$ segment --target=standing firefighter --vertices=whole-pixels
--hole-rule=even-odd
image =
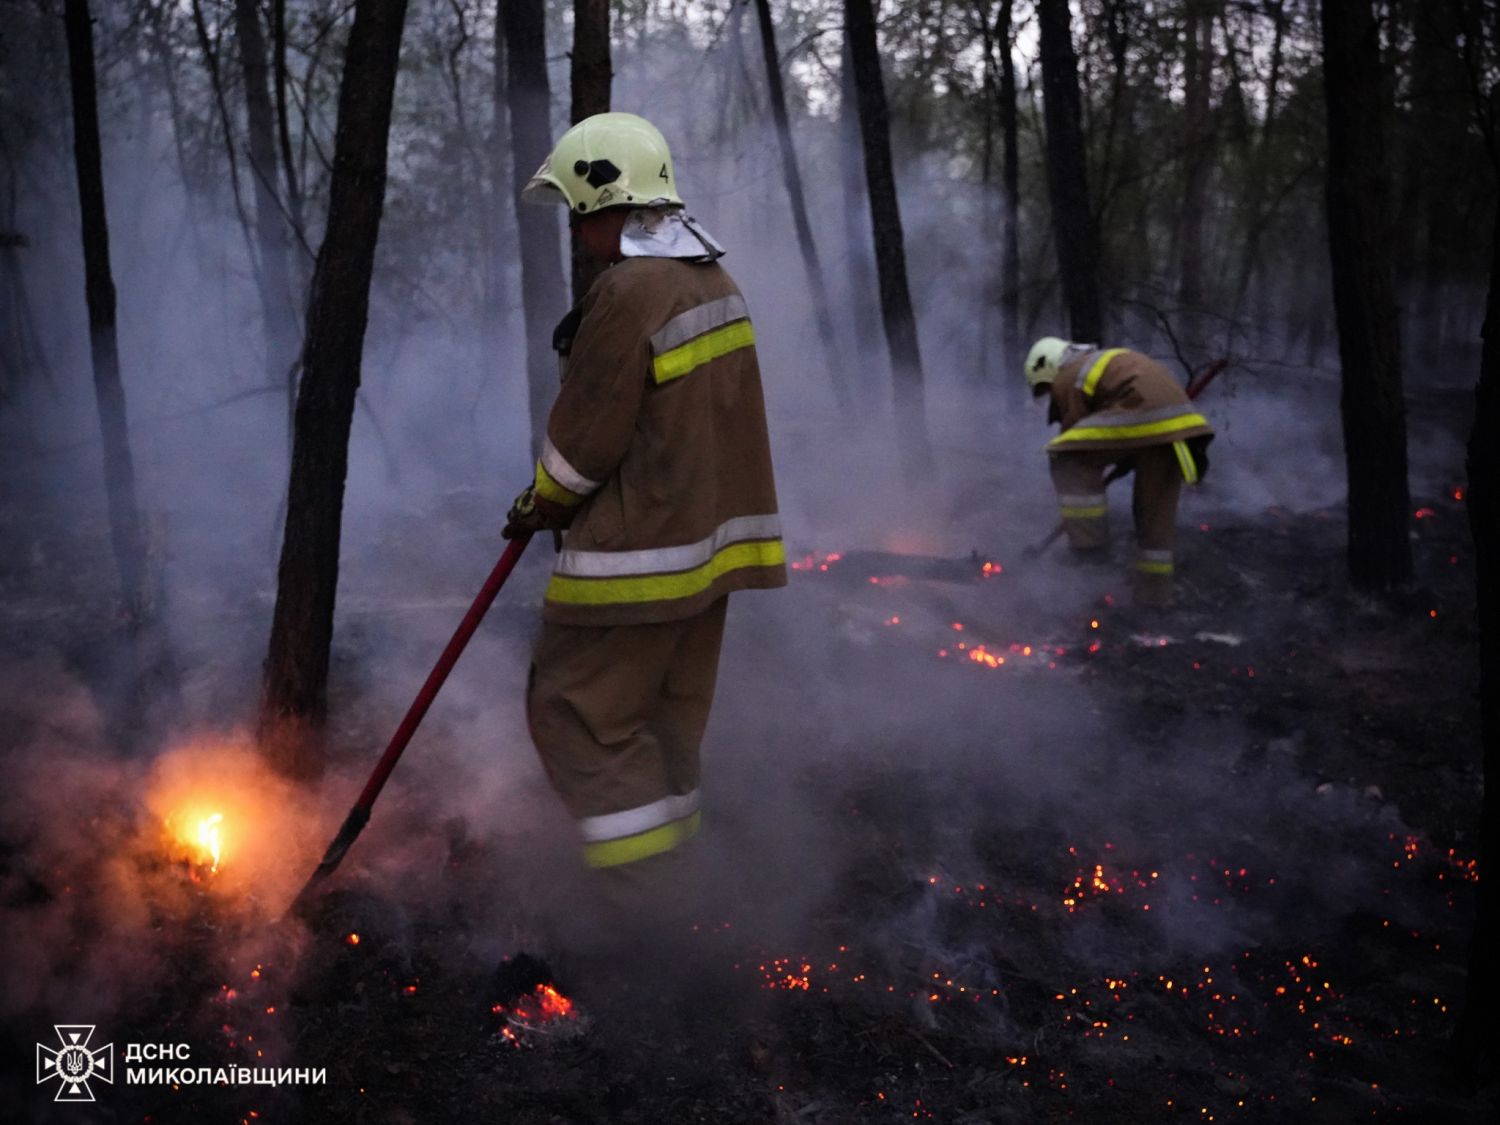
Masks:
[[[606,900],[627,916],[678,914],[686,907],[681,846],[699,830],[699,750],[713,696],[728,593],[783,585],[786,577],[759,369],[745,300],[718,260],[724,249],[682,209],[665,140],[655,127],[637,115],[604,112],[567,130],[522,194],[528,202],[564,202],[582,246],[608,266],[558,328],[554,342],[562,357],[562,380],[533,480],[510,510],[506,533],[568,528],[545,597],[528,685],[527,706],[531,732],[548,777],[579,825],[587,865],[604,871]]]
[[[1132,508],[1136,533],[1135,596],[1137,604],[1160,607],[1171,605],[1176,508],[1182,483],[1197,484],[1207,469],[1206,448],[1214,434],[1206,419],[1197,412],[1181,386],[1163,366],[1143,354],[1122,348],[1104,349],[1046,336],[1035,343],[1027,357],[1025,375],[1035,398],[1050,392],[1049,421],[1061,423],[1061,432],[1046,446],[1069,545],[1080,557],[1105,558],[1109,545],[1105,471],[1113,464],[1135,474]]]

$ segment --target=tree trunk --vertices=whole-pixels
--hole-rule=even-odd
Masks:
[[[1096,239],[1089,201],[1076,56],[1072,42],[1068,0],[1038,0],[1048,179],[1063,294],[1069,318],[1071,339],[1099,343],[1104,329],[1096,265]]]
[[[1466,505],[1475,552],[1476,614],[1479,633],[1482,772],[1484,781],[1478,861],[1480,872],[1493,873],[1500,862],[1500,711],[1500,594],[1495,585],[1500,569],[1500,449],[1493,437],[1500,422],[1500,217],[1495,216],[1480,373],[1468,449]],[[1495,1028],[1500,1006],[1500,978],[1493,952],[1500,923],[1500,884],[1488,875],[1477,886],[1477,911],[1470,949],[1468,982],[1454,1039],[1463,1068],[1482,1081],[1492,1080],[1500,1066]],[[1499,86],[1491,103],[1500,108]]]
[[[1000,228],[1005,220],[1003,198],[997,202],[991,199],[995,118],[999,105],[996,74],[995,29],[989,18],[989,0],[976,0],[974,6],[982,53],[980,107],[982,125],[980,186],[982,238],[985,245],[1002,243]],[[991,294],[997,294],[995,279],[986,268],[977,313],[974,345],[971,349],[975,377],[982,382],[990,381],[995,349],[990,346],[992,305]]]
[[[1321,8],[1328,137],[1327,206],[1333,292],[1342,370],[1341,403],[1348,481],[1348,561],[1351,583],[1358,589],[1375,592],[1406,584],[1412,575],[1405,413],[1386,206],[1387,185],[1382,124],[1384,102],[1378,25],[1369,0],[1325,0]]]
[[[1410,88],[1410,117],[1415,140],[1407,158],[1415,178],[1420,211],[1411,226],[1422,233],[1412,256],[1424,266],[1415,278],[1417,289],[1406,327],[1418,333],[1420,355],[1435,358],[1434,369],[1447,359],[1446,345],[1455,321],[1467,324],[1469,317],[1455,318],[1452,314],[1455,294],[1453,284],[1456,264],[1464,261],[1472,235],[1472,217],[1455,204],[1452,182],[1455,169],[1463,167],[1472,117],[1465,80],[1466,61],[1457,45],[1465,39],[1458,2],[1424,3],[1415,5]]]
[[[1274,23],[1262,121],[1259,137],[1249,158],[1248,179],[1244,194],[1246,227],[1232,309],[1236,319],[1243,305],[1259,261],[1259,245],[1268,216],[1264,214],[1272,157],[1272,148],[1279,111],[1279,92],[1287,18],[1283,0],[1274,0],[1266,5],[1266,12]],[[1261,332],[1268,326],[1270,307],[1267,302],[1256,320]]]
[[[256,276],[265,322],[267,385],[286,385],[288,450],[292,441],[296,387],[295,301],[287,250],[287,224],[277,193],[276,121],[269,90],[266,46],[256,0],[235,0],[234,11],[247,112],[250,169],[256,203],[256,239],[260,261]]]
[[[1211,158],[1209,118],[1212,71],[1212,16],[1204,0],[1187,0],[1184,33],[1184,87],[1183,142],[1186,159],[1186,173],[1176,241],[1178,253],[1178,301],[1182,309],[1182,328],[1187,346],[1200,347],[1201,314],[1205,306],[1203,239]]]
[[[387,143],[407,0],[356,0],[340,89],[326,231],[313,273],[297,411],[285,530],[278,572],[278,586],[260,710],[259,738],[275,767],[290,776],[316,776],[324,764],[317,738],[326,717],[326,693],[338,573],[342,510],[351,422],[358,387],[373,264],[385,194]]]
[[[23,234],[8,227],[14,213],[13,204],[7,209],[13,214],[0,222],[0,300],[11,311],[6,323],[0,324],[0,411],[9,406],[33,383],[54,390],[55,383],[39,334],[18,252],[30,244]]]
[[[1492,438],[1500,421],[1500,209],[1492,208],[1491,262],[1482,338],[1481,362],[1468,447],[1466,504],[1473,543],[1480,672],[1479,691],[1483,789],[1478,860],[1480,872],[1494,872],[1500,840],[1500,603],[1495,578],[1500,562],[1500,448]],[[1495,878],[1486,877],[1477,886],[1476,914],[1470,949],[1468,979],[1453,1042],[1462,1068],[1479,1084],[1492,1083],[1500,1069],[1500,1049],[1495,1032],[1500,1002],[1500,977],[1493,954],[1500,918],[1500,897]],[[1500,175],[1500,83],[1491,87],[1486,100],[1474,74],[1474,106],[1495,175]]]
[[[288,220],[298,244],[305,247],[305,229],[300,188],[291,140],[290,118],[287,95],[288,80],[285,0],[273,0],[272,21],[272,55],[278,140],[280,147]],[[301,276],[301,270],[294,270],[294,276]]]
[[[922,369],[917,328],[908,285],[902,227],[890,145],[889,122],[871,0],[844,0],[845,29],[849,44],[860,121],[873,240],[883,322],[892,366],[895,423],[902,468],[908,484],[914,484],[930,472],[932,457],[926,425]]]
[[[759,22],[771,107],[778,138],[785,182],[792,210],[795,228],[813,303],[813,312],[836,401],[841,410],[847,410],[852,404],[833,329],[831,306],[808,215],[797,158],[791,134],[770,8],[769,0],[755,0]]]
[[[1003,157],[1002,180],[1002,271],[1001,300],[1004,360],[1008,370],[1021,359],[1023,346],[1020,304],[1021,273],[1019,208],[1020,204],[1017,96],[1013,49],[1013,0],[1003,0],[997,27],[997,42],[1000,55],[1000,80],[999,91]]]
[[[550,152],[550,94],[545,45],[546,0],[501,0],[507,55],[507,100],[511,133],[513,196],[519,238],[522,295],[526,342],[526,364],[532,459],[539,457],[548,413],[558,385],[557,361],[552,346],[552,328],[566,310],[567,298],[560,251],[557,208],[522,203],[519,192]]]
[[[570,72],[571,90],[570,120],[574,125],[590,116],[610,111],[612,77],[610,43],[610,0],[574,0],[574,33]],[[572,285],[574,302],[580,301],[604,266],[584,253],[581,243],[574,236],[572,242]]]
[[[868,306],[875,300],[878,288],[873,274],[871,249],[864,231],[867,206],[861,135],[853,64],[846,35],[841,50],[840,104],[838,128],[843,229],[846,252],[845,273],[850,316],[849,353],[855,364],[854,386],[867,394],[883,376],[877,372],[878,356],[869,334],[857,327],[865,322]]]
[[[482,139],[480,155],[487,189],[484,259],[481,271],[486,344],[492,356],[498,356],[504,343],[504,328],[509,304],[508,281],[505,264],[515,254],[507,254],[505,213],[513,190],[514,172],[507,176],[508,161],[514,157],[513,145],[506,143],[511,133],[506,101],[509,69],[506,62],[507,42],[504,30],[503,0],[497,0],[491,46],[492,80],[488,88],[491,123],[489,134]]]
[[[147,614],[149,600],[143,527],[138,505],[116,333],[116,293],[112,277],[102,169],[91,15],[87,0],[66,0],[64,9],[74,129],[74,150],[79,197],[89,331],[95,390],[103,443],[103,467],[112,545],[129,619],[136,624]]]

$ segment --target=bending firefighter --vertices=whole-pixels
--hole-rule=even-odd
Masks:
[[[724,249],[682,209],[665,140],[651,123],[629,113],[606,113],[587,118],[566,132],[522,194],[528,202],[563,202],[585,251],[608,265],[557,329],[554,342],[562,356],[562,379],[533,481],[514,502],[506,532],[568,529],[545,595],[527,691],[528,723],[547,776],[580,827],[586,863],[606,873],[606,899],[630,918],[681,909],[682,845],[699,830],[699,750],[712,702],[728,593],[736,590],[783,586],[786,575],[759,369],[746,303],[730,276],[717,262]]]
[[[1106,558],[1109,545],[1105,472],[1113,465],[1134,473],[1133,512],[1136,535],[1135,596],[1137,604],[1162,607],[1172,603],[1175,516],[1182,483],[1197,484],[1207,469],[1206,449],[1214,432],[1167,369],[1145,355],[1124,348],[1102,349],[1047,336],[1036,342],[1027,357],[1025,375],[1035,397],[1050,393],[1049,422],[1061,423],[1061,431],[1046,447],[1069,546],[1081,557]]]

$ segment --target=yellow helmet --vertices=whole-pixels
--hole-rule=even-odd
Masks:
[[[676,189],[670,153],[666,141],[654,125],[636,114],[609,112],[588,117],[565,132],[541,167],[523,189],[522,199],[535,203],[565,202],[571,211],[580,214],[621,206],[682,205]]]
[[[1025,361],[1025,376],[1030,387],[1034,390],[1055,381],[1064,357],[1074,345],[1069,341],[1056,337],[1048,336],[1038,339],[1030,350]]]

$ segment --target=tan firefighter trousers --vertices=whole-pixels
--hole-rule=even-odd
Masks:
[[[684,844],[697,833],[701,743],[713,697],[728,596],[688,619],[659,623],[616,626],[575,626],[544,623],[534,650],[528,685],[527,710],[532,737],[549,780],[580,826],[587,863],[605,874],[603,890],[608,905],[634,913],[668,904],[680,890]]]
[[[1137,543],[1134,582],[1136,604],[1157,607],[1171,605],[1173,584],[1173,547],[1177,508],[1183,480],[1178,457],[1170,443],[1129,450],[1083,450],[1050,454],[1050,468],[1070,546],[1079,552],[1104,551],[1109,545],[1105,477],[1108,467],[1119,462],[1131,465],[1134,476],[1132,506]]]

